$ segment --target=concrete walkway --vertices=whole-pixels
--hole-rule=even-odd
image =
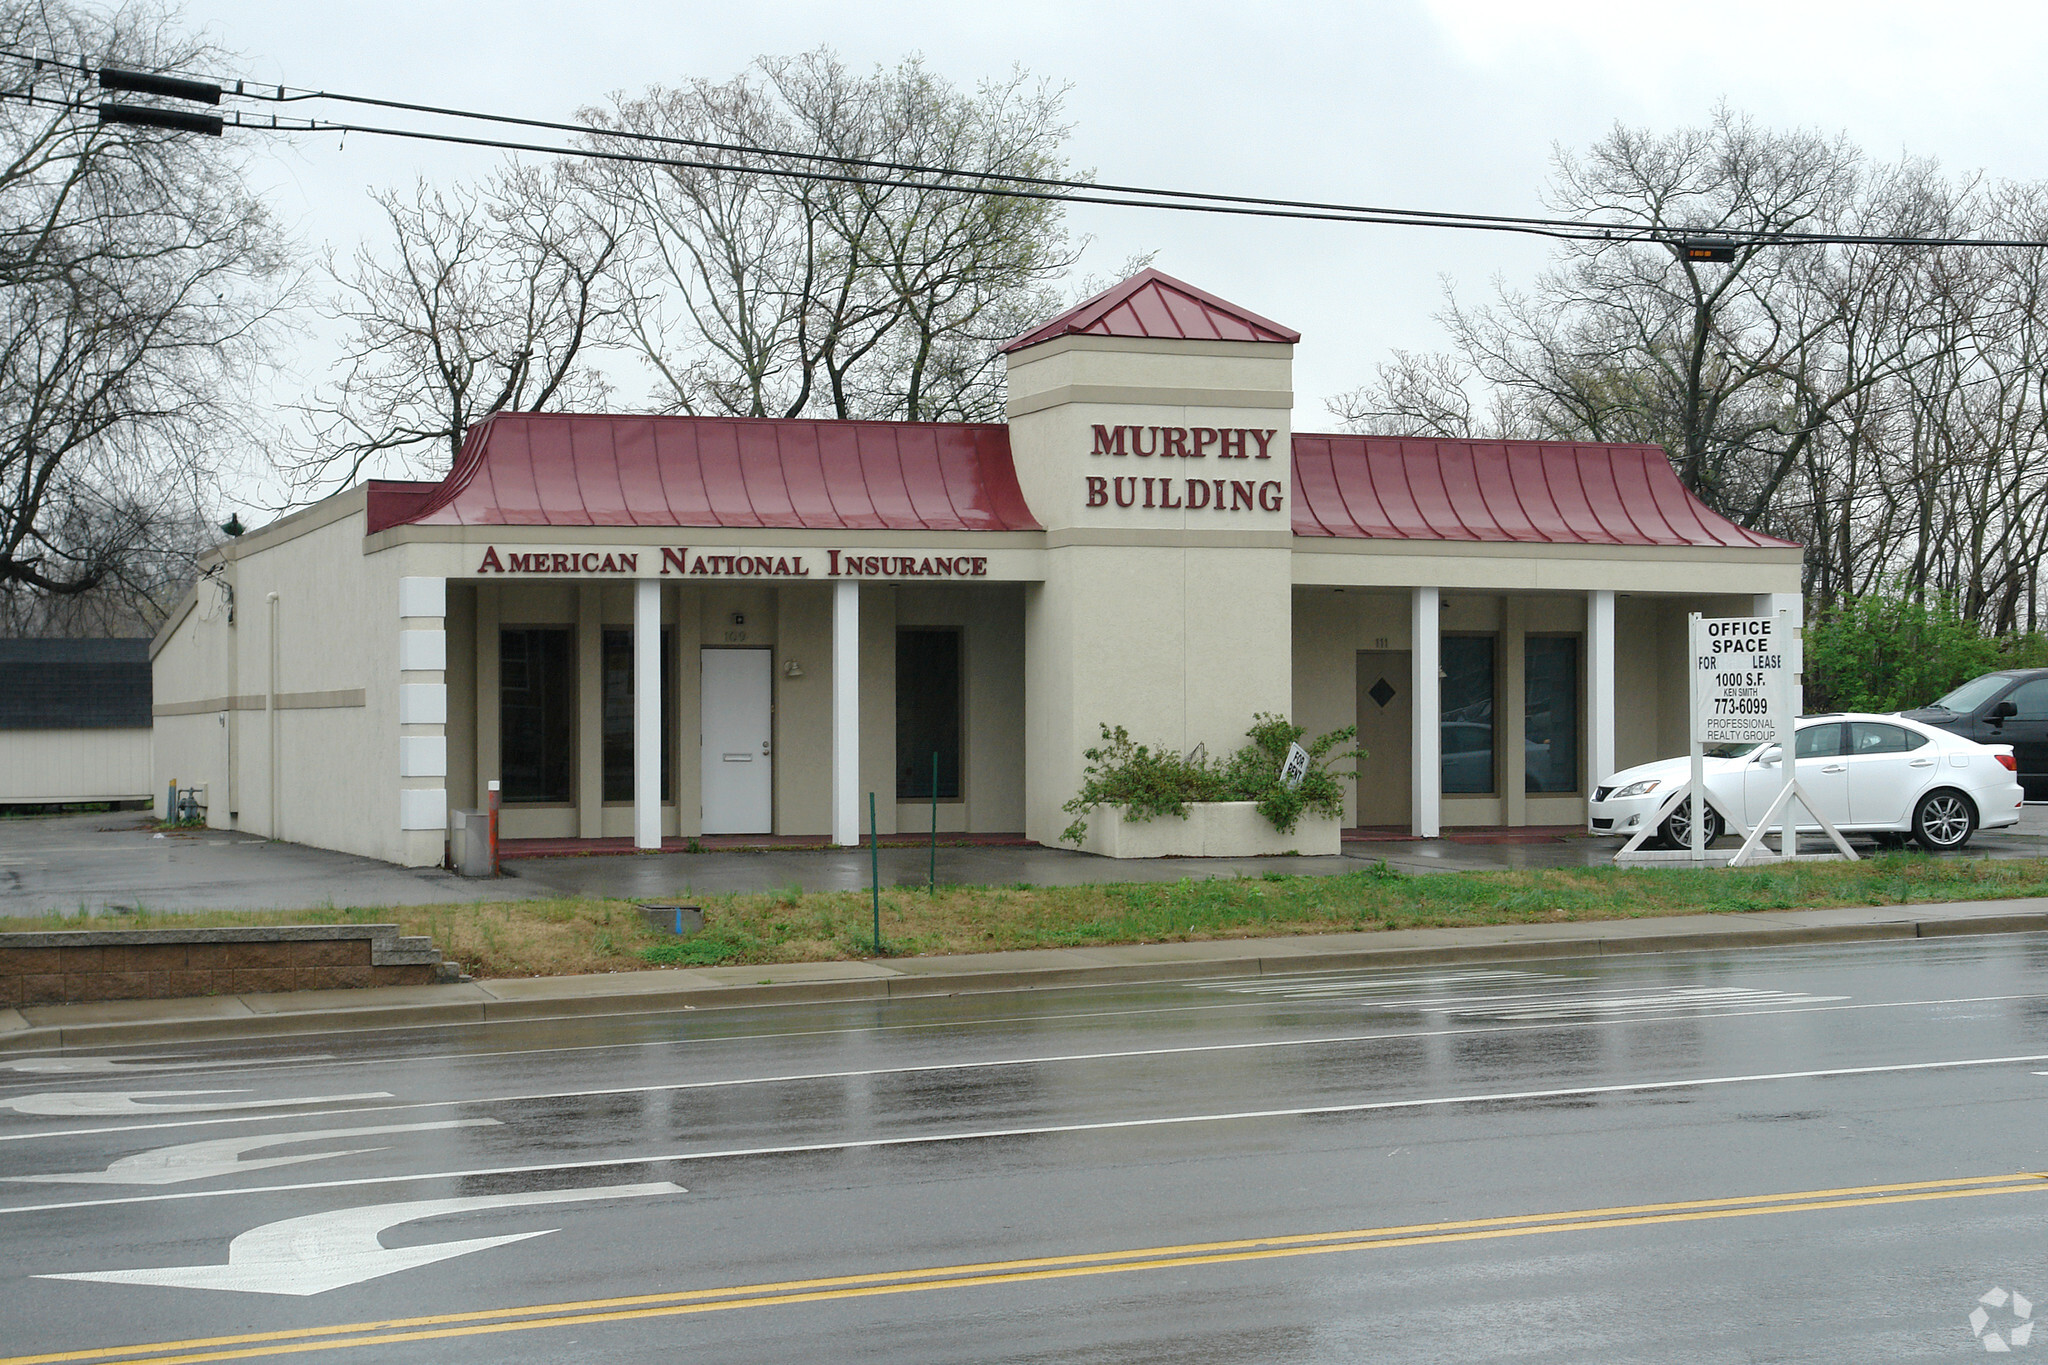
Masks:
[[[855,961],[650,971],[567,977],[491,980],[438,985],[0,1009],[0,1053],[321,1033],[360,1029],[408,1028],[828,1001],[861,1001],[993,991],[1099,986],[1135,982],[1689,950],[1717,950],[1984,934],[2048,932],[2048,899],[1979,902],[1350,933]]]
[[[143,818],[131,812],[0,819],[0,917],[64,913],[370,907],[514,900],[561,896],[660,898],[722,892],[858,890],[869,885],[870,855],[866,849],[754,849],[521,859],[508,865],[506,877],[471,881],[439,869],[408,869],[356,856],[213,829],[156,835]],[[1580,836],[1525,843],[1471,842],[1460,839],[1347,842],[1342,857],[1112,860],[1057,847],[940,846],[937,878],[949,885],[1043,886],[1257,876],[1262,874],[1329,875],[1355,871],[1382,859],[1395,870],[1412,873],[1606,865],[1616,841]],[[2019,858],[2048,854],[2048,806],[2032,806],[2016,829],[1978,835],[1962,857]],[[881,879],[887,886],[922,886],[930,872],[927,848],[882,848]]]

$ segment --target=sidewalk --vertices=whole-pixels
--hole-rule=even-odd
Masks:
[[[1960,935],[2048,931],[2048,898],[1539,924],[1368,932],[857,961],[651,971],[572,977],[491,980],[439,985],[64,1005],[0,1009],[0,1053],[116,1045],[246,1039],[365,1029],[408,1028],[765,1005],[850,1001],[1220,977],[1687,950],[1716,950]]]
[[[882,850],[771,846],[637,853],[604,848],[577,856],[526,856],[508,862],[506,877],[472,880],[435,868],[402,868],[357,856],[215,830],[158,834],[132,813],[0,819],[0,918],[53,913],[93,914],[142,908],[162,914],[196,910],[281,910],[526,900],[559,896],[652,899],[799,889],[807,892],[865,890],[878,867],[883,886],[923,886],[932,871],[932,853],[914,840],[886,841]],[[1556,828],[1457,832],[1435,839],[1346,839],[1341,856],[1115,860],[1060,848],[1004,843],[1006,835],[945,842],[936,850],[937,878],[942,885],[1043,886],[1261,876],[1266,873],[1319,876],[1356,872],[1380,860],[1396,871],[1419,873],[1599,866],[1609,864],[1619,841]],[[1961,857],[2024,858],[2048,854],[2048,807],[2029,806],[2017,828],[1979,835]]]

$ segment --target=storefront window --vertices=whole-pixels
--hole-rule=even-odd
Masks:
[[[1526,763],[1525,790],[1529,793],[1576,793],[1579,789],[1579,711],[1578,642],[1575,637],[1531,636],[1525,640]]]
[[[608,802],[631,802],[634,798],[633,739],[634,716],[633,667],[633,630],[625,628],[609,628],[603,631],[602,688],[603,799]],[[669,664],[672,651],[672,631],[662,628],[660,648],[661,736],[661,801],[672,801],[672,767],[673,700]]]
[[[501,630],[500,659],[501,790],[504,803],[567,803],[571,798],[574,710],[571,632],[565,629],[508,628]]]
[[[897,798],[932,800],[935,753],[938,798],[944,800],[961,797],[961,708],[960,633],[955,630],[901,630],[897,634],[896,681]]]
[[[1494,636],[1446,636],[1440,641],[1440,680],[1442,793],[1447,794],[1490,794],[1494,792]]]

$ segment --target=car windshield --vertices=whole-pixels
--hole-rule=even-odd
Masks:
[[[1729,759],[1744,757],[1759,747],[1756,743],[1723,743],[1703,745],[1703,756],[1714,758]]]
[[[1932,707],[1959,714],[1973,712],[2012,680],[2008,675],[1992,674],[1971,680],[1932,703]]]

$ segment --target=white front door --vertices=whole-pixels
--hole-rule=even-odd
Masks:
[[[702,649],[701,738],[702,833],[709,834],[764,834],[772,832],[771,655],[766,649],[709,649]]]

